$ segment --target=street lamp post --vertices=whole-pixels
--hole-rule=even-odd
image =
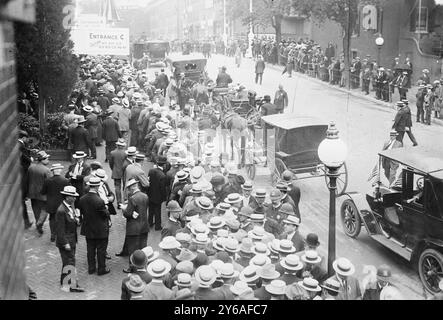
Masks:
[[[340,175],[339,170],[343,165],[346,159],[347,153],[347,147],[343,141],[338,136],[339,131],[336,129],[335,123],[331,123],[328,129],[326,139],[319,145],[318,152],[319,159],[325,166],[327,176],[329,180],[329,184],[328,187],[330,192],[329,211],[329,223],[328,246],[328,273],[331,277],[334,273],[332,265],[336,257],[336,193],[337,185],[336,183],[337,179]]]
[[[252,42],[254,39],[253,26],[252,22],[253,4],[253,0],[250,0],[250,9],[249,7],[251,17],[249,34],[248,35],[248,48],[246,53],[246,57],[248,58],[252,58],[253,57],[252,52]]]
[[[381,52],[382,47],[384,44],[384,39],[380,34],[375,40],[375,42],[378,48],[378,56],[377,63],[380,68]]]
[[[227,48],[228,41],[227,28],[226,10],[226,0],[223,0],[223,35],[222,35],[225,48]]]

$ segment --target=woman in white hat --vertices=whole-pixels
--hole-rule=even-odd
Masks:
[[[69,186],[65,186],[61,193],[63,200],[56,212],[55,217],[56,246],[58,247],[62,261],[62,269],[60,283],[62,286],[62,290],[68,292],[84,292],[84,289],[79,287],[76,278],[72,278],[68,280],[66,285],[64,285],[64,280],[68,273],[77,274],[75,271],[76,260],[75,262],[76,245],[78,240],[77,231],[77,227],[79,224],[79,218],[77,217],[74,205],[76,199],[79,195],[76,191],[75,187]]]

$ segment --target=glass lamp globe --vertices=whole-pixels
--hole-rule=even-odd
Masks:
[[[339,132],[336,128],[335,123],[331,123],[328,130],[326,139],[321,142],[318,149],[318,155],[320,160],[327,168],[334,169],[339,169],[344,163],[346,159],[348,150],[346,144],[339,138],[338,134]]]
[[[376,38],[375,42],[377,46],[383,46],[384,42],[384,38],[380,36]]]

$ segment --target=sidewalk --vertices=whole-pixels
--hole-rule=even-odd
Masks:
[[[329,83],[316,78],[311,77],[306,74],[296,73],[297,76],[316,83],[321,84],[332,89],[345,93],[349,93],[351,96],[369,101],[374,103],[380,106],[388,108],[395,110],[395,101],[399,101],[399,95],[397,91],[395,93],[393,97],[393,102],[391,103],[386,102],[375,99],[375,92],[370,92],[370,95],[365,95],[361,90],[361,88],[347,90],[349,89],[339,87],[339,86],[329,84]],[[408,96],[409,104],[414,124],[416,117],[416,99],[415,95],[417,91],[417,87],[415,86],[408,91]],[[265,66],[280,72],[283,72],[284,68],[283,66],[268,64]],[[432,118],[432,124],[443,126],[443,120],[439,119]]]

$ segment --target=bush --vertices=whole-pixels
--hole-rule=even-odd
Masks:
[[[47,131],[44,136],[40,144],[40,148],[45,150],[58,149],[66,149],[67,145],[67,136],[66,132],[62,127],[64,116],[65,114],[62,112],[57,112],[55,113],[51,113],[47,115]]]
[[[29,136],[34,138],[40,141],[41,137],[39,127],[39,123],[37,119],[34,117],[30,115],[28,115],[24,113],[19,113],[18,120],[18,125],[20,129],[26,131],[29,135]]]

